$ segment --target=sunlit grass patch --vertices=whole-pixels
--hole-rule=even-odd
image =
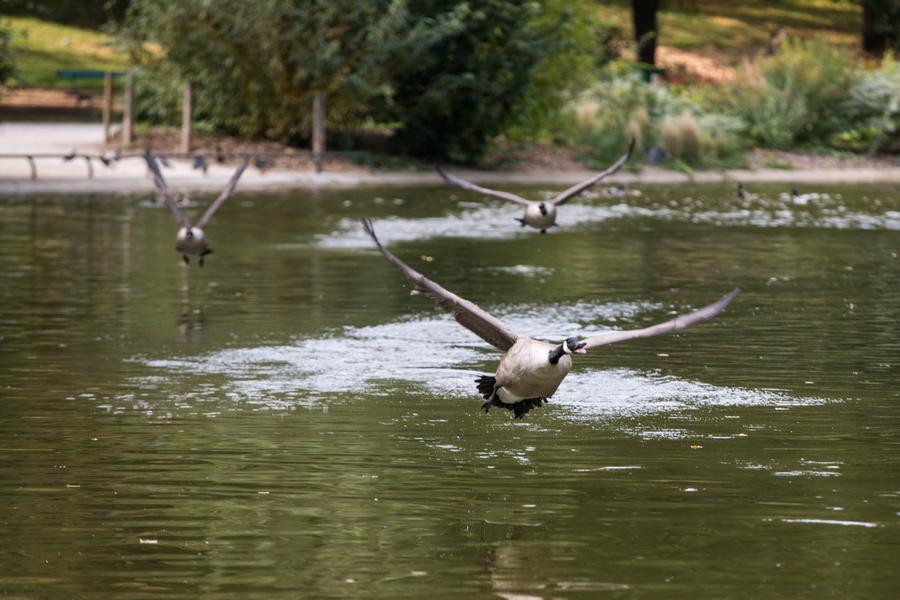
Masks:
[[[48,22],[33,18],[11,17],[10,21],[14,32],[14,46],[17,73],[20,84],[27,87],[67,87],[69,82],[59,79],[55,73],[59,69],[123,70],[127,65],[126,57],[112,47],[110,35],[90,30]],[[103,81],[95,81],[89,85],[100,86]],[[79,82],[82,87],[90,84]]]

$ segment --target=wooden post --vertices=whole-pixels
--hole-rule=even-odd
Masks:
[[[190,81],[184,83],[183,97],[182,120],[181,143],[181,152],[186,153],[190,153],[191,139],[192,98],[192,85]]]
[[[133,115],[133,70],[129,69],[126,76],[123,120],[122,143],[123,149],[128,149],[132,143],[134,130]]]
[[[313,102],[313,120],[312,143],[312,150],[317,173],[320,173],[322,169],[322,160],[325,149],[325,94],[320,91],[314,93]]]
[[[113,73],[108,70],[105,74],[104,85],[104,96],[102,110],[103,132],[103,139],[104,143],[110,142],[110,132],[113,101]]]

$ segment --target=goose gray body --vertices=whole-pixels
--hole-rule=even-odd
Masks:
[[[647,328],[606,333],[589,337],[581,341],[572,336],[557,345],[518,334],[507,325],[474,303],[458,296],[413,269],[390,252],[379,242],[370,220],[363,220],[363,226],[383,256],[396,268],[420,291],[429,295],[458,322],[503,353],[494,376],[483,375],[476,380],[479,393],[486,399],[482,407],[486,412],[493,406],[509,409],[514,412],[516,418],[520,418],[533,408],[539,407],[554,394],[573,366],[572,355],[586,353],[588,349],[626,340],[672,333],[703,322],[721,313],[739,292],[736,288],[714,303],[695,311]]]
[[[546,233],[547,229],[556,225],[557,207],[590,188],[608,176],[615,173],[628,161],[636,142],[632,140],[627,150],[618,160],[605,170],[567,189],[547,201],[531,201],[512,193],[483,187],[446,172],[441,167],[436,167],[437,172],[445,181],[460,188],[512,202],[524,207],[524,217],[516,219],[524,226],[529,226]]]
[[[143,155],[149,169],[153,176],[154,183],[158,193],[173,214],[180,227],[176,235],[176,249],[182,256],[185,263],[189,263],[189,256],[199,257],[199,266],[203,266],[205,256],[213,252],[208,243],[204,229],[216,211],[234,191],[239,179],[250,162],[250,157],[246,158],[236,170],[218,197],[214,200],[196,223],[192,225],[180,209],[175,195],[171,193],[160,170],[155,157],[148,151]]]

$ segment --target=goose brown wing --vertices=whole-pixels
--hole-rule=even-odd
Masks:
[[[238,181],[250,162],[250,157],[247,156],[231,177],[223,190],[213,203],[206,210],[196,225],[198,228],[202,229],[206,226],[213,215],[224,202],[235,190]]]
[[[714,303],[690,313],[678,316],[671,320],[642,329],[613,332],[590,337],[584,340],[587,349],[637,338],[649,337],[671,333],[682,330],[710,319],[722,312],[739,292],[739,289],[734,289]]]
[[[635,141],[633,138],[627,150],[618,160],[605,170],[565,190],[549,201],[556,205],[561,205],[594,185],[606,177],[615,173],[628,161],[635,146]]]
[[[158,194],[162,196],[166,204],[174,216],[180,227],[190,228],[190,223],[181,211],[168,188],[167,184],[164,179],[155,158],[148,149],[144,154],[145,161],[152,175]]]
[[[485,341],[505,353],[515,343],[519,336],[504,323],[475,304],[447,290],[410,267],[386,249],[377,238],[370,220],[365,218],[362,223],[365,230],[375,243],[384,257],[421,291],[431,295],[440,307],[451,314],[455,320]]]
[[[516,203],[527,207],[531,203],[526,199],[512,193],[486,188],[467,181],[457,176],[447,173],[439,165],[436,169],[440,176],[447,182],[460,188],[486,195],[495,197]]]

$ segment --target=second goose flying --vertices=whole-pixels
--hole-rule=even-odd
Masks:
[[[557,207],[588,189],[610,175],[618,171],[629,159],[635,144],[633,139],[626,152],[618,160],[605,170],[567,189],[546,201],[531,201],[512,193],[486,188],[472,183],[454,175],[447,173],[439,167],[435,167],[437,171],[444,180],[451,184],[467,190],[513,202],[525,207],[525,212],[522,218],[517,219],[523,227],[527,225],[540,230],[542,234],[556,224]]]
[[[209,247],[204,233],[204,229],[215,212],[234,191],[239,179],[249,163],[250,157],[245,158],[229,180],[221,193],[207,209],[196,223],[192,225],[179,208],[175,198],[168,188],[154,156],[149,151],[144,154],[145,160],[153,176],[154,182],[158,192],[177,220],[180,228],[176,236],[176,250],[180,252],[185,263],[189,264],[189,256],[199,256],[199,267],[203,266],[205,256],[213,252]]]

